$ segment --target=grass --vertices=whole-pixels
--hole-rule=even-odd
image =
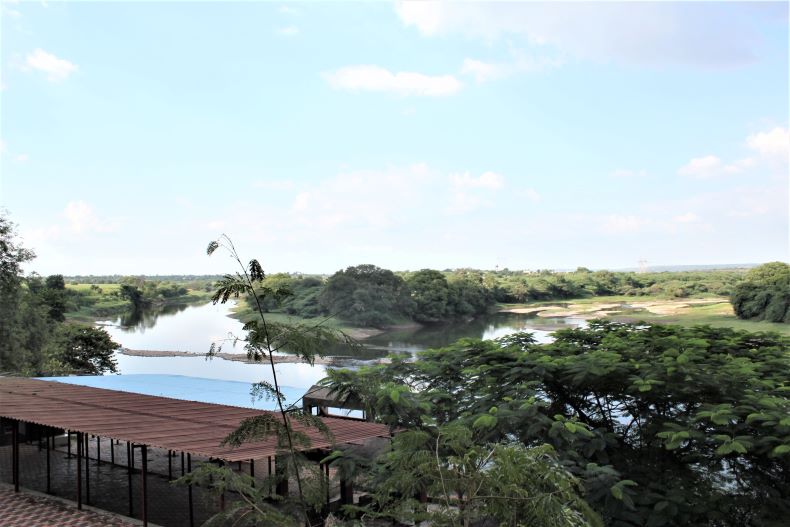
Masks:
[[[110,294],[120,290],[120,284],[114,283],[109,283],[111,284],[66,284],[66,288],[69,289],[81,292],[92,292],[91,287],[94,285],[98,286],[101,290],[101,292],[95,294],[98,296]]]

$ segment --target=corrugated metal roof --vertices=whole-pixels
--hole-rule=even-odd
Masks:
[[[231,462],[265,458],[277,453],[276,438],[271,437],[261,441],[246,443],[236,448],[218,446],[246,418],[266,414],[280,416],[273,412],[182,400],[23,378],[0,378],[0,416],[58,428],[220,459]],[[385,425],[340,418],[325,417],[321,419],[331,432],[333,438],[329,439],[316,429],[292,421],[292,429],[306,434],[311,440],[309,449],[328,448],[336,444],[361,444],[372,437],[390,437],[389,428]]]

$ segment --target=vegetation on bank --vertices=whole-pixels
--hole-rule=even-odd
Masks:
[[[176,305],[208,302],[211,295],[212,277],[197,279],[191,276],[189,281],[170,281],[139,277],[117,277],[115,282],[77,283],[74,277],[65,278],[67,307],[65,314],[67,319],[90,321],[100,318],[115,317],[125,314],[132,310],[138,310]]]
[[[340,320],[344,326],[381,327],[403,324],[430,324],[470,319],[497,310],[497,304],[572,301],[618,296],[628,300],[635,297],[673,299],[727,297],[744,277],[746,270],[695,271],[652,273],[593,271],[583,268],[570,272],[536,271],[486,271],[463,269],[441,271],[426,269],[414,272],[394,272],[371,265],[359,265],[339,271],[327,278],[281,273],[268,276],[263,283],[264,287],[279,288],[290,292],[286,297],[268,299],[264,307],[267,312],[281,313],[304,319],[332,316]],[[246,305],[240,306],[241,318],[248,314],[250,299],[246,298]]]
[[[774,322],[790,323],[790,265],[783,262],[772,262],[755,268],[748,272],[744,280],[735,286],[731,299],[735,314],[741,319]]]
[[[588,328],[558,331],[554,344],[537,344],[529,333],[511,335],[498,341],[462,340],[451,346],[422,352],[416,361],[399,360],[355,370],[329,370],[327,383],[339,397],[362,402],[368,414],[396,429],[409,430],[393,442],[393,448],[358,472],[357,484],[371,490],[376,498],[366,513],[404,522],[434,519],[438,513],[450,524],[495,518],[497,526],[502,520],[484,499],[468,493],[468,483],[484,478],[491,465],[474,465],[480,452],[495,452],[497,448],[550,448],[560,465],[579,481],[586,500],[608,526],[657,525],[782,526],[790,511],[790,339],[772,333],[753,333],[722,328],[636,325],[597,321]],[[432,511],[413,498],[422,492],[433,498]],[[513,514],[518,508],[502,505]],[[533,489],[532,499],[542,499]]]
[[[34,253],[20,245],[15,235],[14,226],[4,215],[0,215],[0,372],[28,375],[46,375],[76,373],[100,374],[107,371],[113,372],[117,369],[111,354],[119,347],[104,330],[88,326],[79,326],[66,322],[66,313],[70,305],[71,297],[60,274],[44,278],[34,275],[25,277],[20,266],[34,258]]]

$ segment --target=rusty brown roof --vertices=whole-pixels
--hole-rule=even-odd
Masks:
[[[219,446],[222,440],[246,418],[264,414],[280,416],[272,412],[215,404],[196,402],[32,379],[0,377],[0,416],[58,428],[220,459],[231,462],[265,458],[277,453],[276,438],[272,437],[259,441],[244,444],[236,448]],[[329,439],[315,428],[308,428],[294,421],[293,428],[306,434],[311,440],[309,449],[328,448],[336,444],[361,444],[370,438],[391,436],[386,425],[340,418],[324,417],[323,421],[333,436]]]

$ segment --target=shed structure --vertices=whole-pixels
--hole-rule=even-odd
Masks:
[[[270,474],[272,459],[280,453],[274,436],[235,447],[221,446],[221,442],[245,419],[274,412],[146,395],[32,379],[0,377],[0,415],[6,428],[11,427],[12,482],[18,492],[19,484],[19,461],[20,423],[30,423],[46,436],[47,464],[47,491],[50,483],[49,462],[50,440],[61,434],[68,433],[70,449],[72,433],[77,435],[77,502],[80,509],[83,502],[83,479],[85,502],[90,500],[88,441],[91,435],[97,439],[97,463],[102,458],[98,451],[100,438],[109,439],[111,448],[123,440],[129,462],[129,507],[132,511],[131,476],[134,465],[134,449],[141,449],[141,508],[143,524],[147,524],[147,500],[146,487],[148,446],[168,450],[168,464],[173,454],[181,453],[182,472],[185,454],[188,470],[193,455],[205,457],[224,463],[248,463],[253,477],[256,460],[267,460]],[[319,417],[331,433],[329,438],[315,428],[307,427],[293,419],[292,427],[310,437],[310,446],[301,450],[318,451],[343,444],[363,444],[370,439],[390,437],[390,429],[385,425],[338,417]],[[280,492],[287,492],[287,479],[280,487]],[[190,488],[190,520],[192,520],[192,497]],[[86,464],[83,478],[82,459]],[[172,465],[168,473],[172,480]]]

